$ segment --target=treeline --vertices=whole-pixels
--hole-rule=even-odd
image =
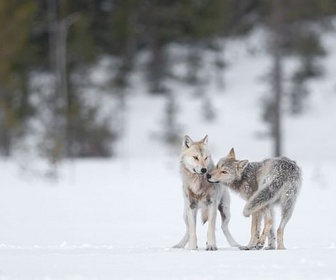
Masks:
[[[63,0],[12,0],[0,1],[0,155],[10,156],[18,149],[25,149],[34,146],[40,155],[53,162],[70,157],[108,157],[113,155],[113,142],[122,132],[121,116],[128,94],[131,74],[140,69],[145,73],[149,93],[167,95],[167,141],[174,141],[174,102],[169,84],[172,79],[195,86],[202,84],[202,54],[209,51],[220,54],[223,50],[221,43],[238,36],[243,37],[256,28],[263,28],[269,35],[264,45],[273,62],[273,68],[269,70],[269,85],[271,94],[265,100],[264,116],[270,126],[270,133],[275,139],[275,154],[281,154],[281,106],[284,93],[283,61],[288,55],[298,59],[298,69],[292,73],[287,94],[290,98],[292,111],[297,114],[302,110],[304,97],[308,94],[307,81],[324,73],[318,58],[326,54],[320,40],[324,32],[330,28],[333,17],[336,12],[336,2],[332,0],[211,0],[207,1],[191,0]],[[181,62],[189,69],[183,77],[174,75],[172,69],[174,62],[170,48],[173,44],[187,49]],[[106,78],[99,82],[92,78],[92,69],[103,61],[109,61]],[[222,55],[217,55],[213,65],[218,71],[225,71],[225,62]],[[135,62],[143,51],[148,54],[141,66]],[[109,110],[102,110],[108,100],[113,100],[115,105]]]

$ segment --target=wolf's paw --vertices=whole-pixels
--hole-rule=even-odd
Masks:
[[[251,250],[252,250],[252,248],[248,246],[239,246],[238,248],[241,250],[246,250],[244,251]]]
[[[264,244],[263,243],[259,243],[253,248],[256,250],[261,250],[264,246]]]
[[[195,244],[189,244],[188,247],[189,250],[197,250],[198,248],[199,247]]]
[[[172,246],[172,248],[176,249],[180,249],[185,247],[180,244],[175,244],[177,245]]]
[[[234,247],[239,248],[243,246],[237,243],[233,243],[229,245],[232,247]]]
[[[264,250],[275,250],[275,246],[270,246],[270,245],[266,247],[265,246]]]
[[[216,251],[217,250],[217,246],[215,245],[207,245],[206,248],[207,251]]]

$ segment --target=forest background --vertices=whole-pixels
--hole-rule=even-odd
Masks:
[[[322,43],[324,35],[334,31],[333,21],[336,11],[336,2],[331,0],[212,0],[208,1],[188,0],[71,0],[48,0],[42,1],[15,0],[0,1],[0,156],[10,157],[17,153],[28,152],[39,158],[46,159],[52,166],[64,159],[90,157],[110,157],[118,155],[117,141],[123,136],[127,111],[127,100],[136,90],[137,85],[132,82],[132,76],[140,73],[149,95],[166,97],[163,128],[158,138],[169,146],[179,145],[182,131],[176,119],[177,97],[184,92],[176,92],[172,84],[179,83],[195,89],[197,97],[202,99],[205,119],[210,122],[217,116],[207,92],[208,76],[205,69],[213,68],[218,74],[216,84],[225,91],[225,72],[228,67],[224,54],[227,43],[238,38],[244,40],[253,30],[264,30],[263,50],[271,62],[271,67],[264,70],[265,96],[261,105],[268,137],[273,139],[273,156],[282,155],[282,118],[285,113],[300,114],[305,110],[305,101],[309,93],[309,82],[324,75],[323,59],[328,55]],[[297,62],[289,75],[285,74],[285,62],[288,57]],[[105,79],[96,79],[93,74],[104,65]],[[210,63],[204,60],[212,54]],[[256,51],[251,49],[251,56]]]

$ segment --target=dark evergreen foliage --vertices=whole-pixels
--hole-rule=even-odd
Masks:
[[[52,117],[49,123],[44,122],[45,128],[40,140],[48,140],[42,146],[43,154],[52,161],[68,157],[105,157],[113,155],[113,144],[122,131],[115,121],[101,117],[99,108],[87,101],[86,88],[107,89],[107,95],[118,102],[117,110],[123,111],[131,73],[137,70],[135,61],[141,51],[146,50],[149,54],[143,70],[146,74],[149,92],[167,96],[167,133],[163,133],[168,142],[176,142],[178,128],[174,127],[176,110],[174,96],[169,87],[169,81],[173,79],[203,88],[204,82],[201,59],[205,51],[222,52],[217,40],[229,40],[236,35],[242,37],[255,28],[263,27],[271,32],[270,41],[265,43],[271,56],[277,55],[278,63],[288,56],[296,57],[300,63],[291,80],[292,87],[286,94],[290,96],[291,112],[301,113],[308,92],[307,81],[323,74],[323,68],[318,62],[325,53],[320,39],[336,12],[336,2],[332,0],[211,0],[207,1],[185,0],[47,0],[40,1],[24,0],[0,1],[0,154],[10,156],[14,144],[19,144],[32,131],[26,127],[30,120],[43,119],[41,107],[48,111]],[[103,58],[113,58],[115,69],[106,85],[90,85],[89,75],[91,67],[97,64]],[[182,62],[190,69],[186,77],[174,77],[171,67],[174,62],[168,48],[174,43],[190,50]],[[272,136],[276,134],[276,122],[282,118],[273,114],[281,101],[270,98],[264,115],[272,127]],[[33,76],[47,75],[51,81],[47,95],[42,89],[38,90],[31,85]],[[218,55],[213,65],[219,71],[225,70],[225,61]],[[281,75],[273,74],[272,85],[281,85]],[[215,116],[214,112],[205,112],[206,118],[211,119]],[[277,44],[271,43],[275,37]]]

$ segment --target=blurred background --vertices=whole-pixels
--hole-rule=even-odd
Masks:
[[[335,26],[336,2],[332,0],[156,0],[149,1],[141,0],[14,0],[0,2],[0,156],[6,158],[42,159],[53,165],[65,159],[152,156],[176,153],[184,133],[199,139],[208,133],[217,157],[222,156],[233,146],[238,146],[242,156],[260,158],[266,156],[292,155],[304,158],[306,154],[336,159],[335,151],[331,150],[336,137],[334,108],[336,92],[335,71]],[[323,143],[327,138],[329,145]]]
[[[0,203],[0,279],[218,279],[220,275],[234,279],[274,279],[274,270],[282,271],[276,279],[288,275],[285,279],[335,279],[335,265],[336,223],[329,215],[336,212],[336,109],[336,0],[0,0],[0,168],[1,172]],[[245,263],[242,254],[230,250],[218,226],[217,232],[220,257],[203,252],[206,241],[206,227],[198,231],[200,252],[196,254],[170,249],[184,232],[181,180],[178,172],[180,147],[185,133],[196,141],[208,134],[210,150],[214,161],[224,156],[234,147],[237,158],[259,161],[267,157],[285,155],[297,161],[303,171],[303,186],[295,214],[286,230],[286,244],[290,250],[275,254],[250,253]],[[230,230],[239,243],[245,245],[249,241],[250,220],[242,217],[243,200],[232,194]],[[259,254],[252,263],[250,254]]]

